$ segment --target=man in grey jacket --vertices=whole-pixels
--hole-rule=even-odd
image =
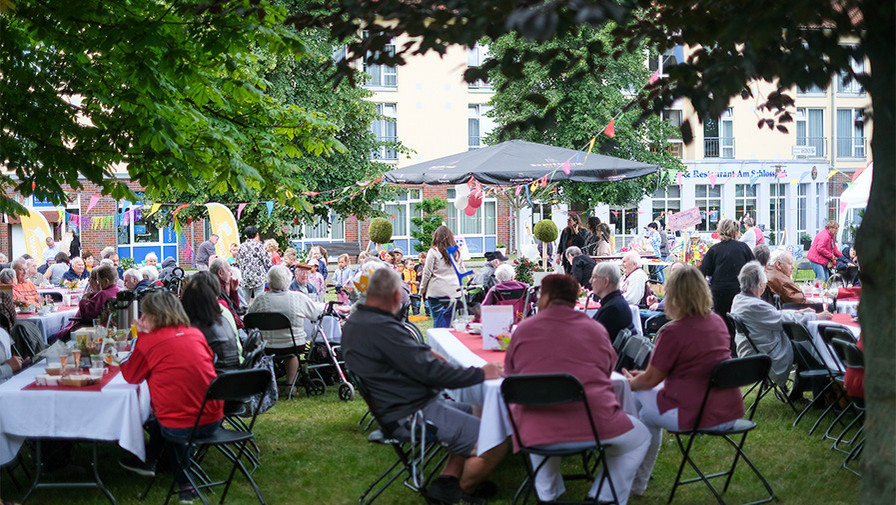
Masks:
[[[366,300],[348,320],[343,329],[342,348],[347,367],[363,380],[369,392],[367,400],[388,434],[403,439],[409,439],[411,426],[418,412],[437,429],[435,435],[451,454],[441,476],[434,481],[427,493],[432,500],[445,503],[457,503],[464,499],[470,502],[480,502],[493,486],[480,485],[506,452],[504,443],[476,457],[479,420],[472,412],[471,406],[446,400],[440,394],[443,388],[460,388],[467,387],[502,376],[503,365],[494,361],[481,367],[464,368],[450,363],[428,346],[420,342],[401,324],[396,315],[402,304],[402,281],[396,270],[381,268],[371,274],[366,292]]]

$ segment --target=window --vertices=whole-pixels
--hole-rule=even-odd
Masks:
[[[823,135],[824,125],[824,110],[820,108],[797,108],[797,115],[796,123],[797,135],[797,146],[815,147],[815,155],[798,155],[797,158],[816,158],[825,157],[826,154],[825,149],[826,140]]]
[[[695,204],[699,208],[701,216],[701,222],[698,226],[698,231],[705,232],[714,231],[720,218],[722,202],[722,185],[717,185],[713,188],[709,185],[698,185],[695,185]]]
[[[808,212],[807,206],[808,198],[808,192],[809,184],[803,183],[798,185],[798,194],[796,202],[797,204],[797,238],[801,237],[804,234],[808,234],[808,218],[807,220]]]
[[[676,128],[680,128],[682,123],[682,111],[675,109],[664,109],[662,112],[662,118],[670,123],[670,125]]]
[[[682,159],[683,147],[683,143],[680,141],[670,141],[666,146],[666,150],[674,157],[679,158],[677,159]]]
[[[652,200],[652,218],[655,219],[666,212],[671,213],[677,213],[681,211],[681,205],[680,188],[676,185],[672,185],[665,188],[659,188],[654,194]]]
[[[749,214],[756,222],[757,216],[756,212],[757,204],[757,192],[756,185],[748,184],[735,184],[735,219],[738,220],[746,214]]]
[[[659,77],[667,77],[667,68],[676,65],[680,63],[674,53],[674,49],[670,48],[663,54],[654,55],[649,58],[648,65],[649,70],[653,73],[656,72]]]
[[[638,235],[638,215],[637,208],[611,207],[610,214],[609,225],[615,237],[615,245],[617,249],[626,248],[633,238]]]
[[[786,190],[787,184],[776,184],[772,183],[769,187],[770,215],[770,228],[775,234],[777,244],[780,244],[782,237],[781,235],[786,228]],[[751,214],[755,222],[756,216]]]
[[[805,88],[798,88],[797,92],[798,96],[801,95],[826,95],[826,89],[812,83],[809,87]]]
[[[865,158],[864,118],[864,114],[862,109],[837,109],[837,150],[836,154],[837,158]]]
[[[472,48],[468,49],[467,53],[468,61],[467,65],[471,68],[479,67],[488,59],[489,55],[488,46],[477,44]],[[490,90],[491,86],[487,80],[479,80],[468,84],[468,88],[474,90],[479,89]]]
[[[387,88],[393,88],[397,87],[397,74],[395,65],[389,65],[368,63],[368,59],[374,57],[372,55],[364,59],[363,67],[363,71],[371,77],[365,84],[366,87]],[[395,46],[394,41],[384,47],[385,53],[390,56],[394,56],[395,52]]]
[[[446,224],[456,235],[466,238],[467,246],[471,254],[481,254],[485,252],[494,250],[497,243],[497,210],[496,201],[493,197],[484,199],[482,205],[473,216],[467,216],[463,210],[459,211],[454,205],[456,194],[454,188],[448,188],[447,193],[448,203]]]
[[[468,149],[473,150],[485,146],[484,138],[491,132],[495,125],[493,119],[487,116],[487,112],[491,110],[492,106],[484,104],[475,104],[468,107]]]
[[[704,158],[723,158],[727,159],[734,158],[733,116],[732,108],[728,108],[719,120],[707,120],[704,124]]]
[[[379,147],[371,156],[372,160],[376,161],[395,162],[398,158],[397,150],[394,145],[398,140],[397,133],[397,109],[396,104],[377,104],[377,108],[376,112],[383,117],[373,121],[371,127],[377,141],[392,144]]]
[[[293,229],[295,235],[300,235],[303,240],[325,240],[340,241],[344,240],[344,222],[341,216],[335,213],[330,213],[328,221],[318,216],[310,223],[300,224]]]
[[[846,94],[864,94],[864,90],[857,80],[856,80],[847,72],[841,72],[838,78],[838,92]],[[854,74],[858,75],[864,73],[864,63],[851,58],[850,61],[850,65]]]
[[[417,188],[413,188],[396,195],[394,201],[386,202],[383,206],[383,210],[385,214],[385,218],[391,221],[393,228],[392,243],[398,248],[402,249],[405,255],[413,254],[413,244],[417,241],[411,237],[411,233],[419,229],[410,221],[413,216],[422,217],[422,212],[415,208],[416,203],[421,202],[421,190]]]

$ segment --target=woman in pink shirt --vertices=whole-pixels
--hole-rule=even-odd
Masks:
[[[522,322],[514,333],[505,360],[505,374],[569,373],[575,376],[584,386],[600,440],[605,447],[609,471],[620,505],[626,504],[635,474],[643,459],[649,443],[648,431],[638,419],[625,413],[618,403],[610,377],[617,360],[606,330],[602,325],[575,308],[579,287],[573,276],[553,274],[543,278],[538,305],[539,311],[535,316]],[[519,437],[526,445],[533,445],[588,441],[594,440],[587,416],[579,405],[569,404],[546,409],[529,409],[513,406]],[[551,458],[537,475],[535,486],[541,501],[555,501],[565,490],[559,470],[561,458]],[[599,501],[613,501],[613,496],[606,482],[600,489]],[[593,498],[602,479],[597,478],[588,495]]]
[[[670,321],[659,333],[649,365],[645,371],[624,371],[630,382],[639,410],[639,417],[651,434],[650,446],[633,484],[632,492],[639,496],[645,492],[662,440],[662,429],[693,429],[712,369],[720,362],[730,358],[729,337],[727,328],[721,317],[711,311],[712,297],[704,277],[696,267],[688,266],[674,270],[666,282],[665,312]],[[715,391],[710,395],[700,424],[701,428],[729,428],[744,412],[740,389],[734,388]]]
[[[839,228],[839,222],[832,220],[827,223],[824,229],[819,232],[814,239],[808,252],[807,257],[812,265],[816,279],[827,282],[829,275],[829,268],[833,268],[836,263],[837,258],[841,255],[839,249],[836,244],[836,235]]]

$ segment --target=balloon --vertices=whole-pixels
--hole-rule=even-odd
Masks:
[[[467,206],[464,210],[465,214],[469,216],[473,216],[477,211],[478,209],[471,206]]]
[[[474,192],[469,196],[468,201],[468,206],[477,209],[481,206],[483,201],[483,197],[481,192]]]
[[[454,206],[459,210],[463,210],[467,207],[469,202],[469,198],[468,193],[467,195],[459,196],[455,199]]]
[[[468,185],[464,183],[465,184],[459,184],[455,185],[456,198],[458,198],[469,195],[471,191]]]

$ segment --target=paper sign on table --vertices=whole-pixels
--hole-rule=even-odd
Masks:
[[[500,349],[501,345],[497,337],[503,333],[508,333],[514,321],[514,307],[510,305],[485,305],[481,307],[482,329],[483,349],[488,350]]]

